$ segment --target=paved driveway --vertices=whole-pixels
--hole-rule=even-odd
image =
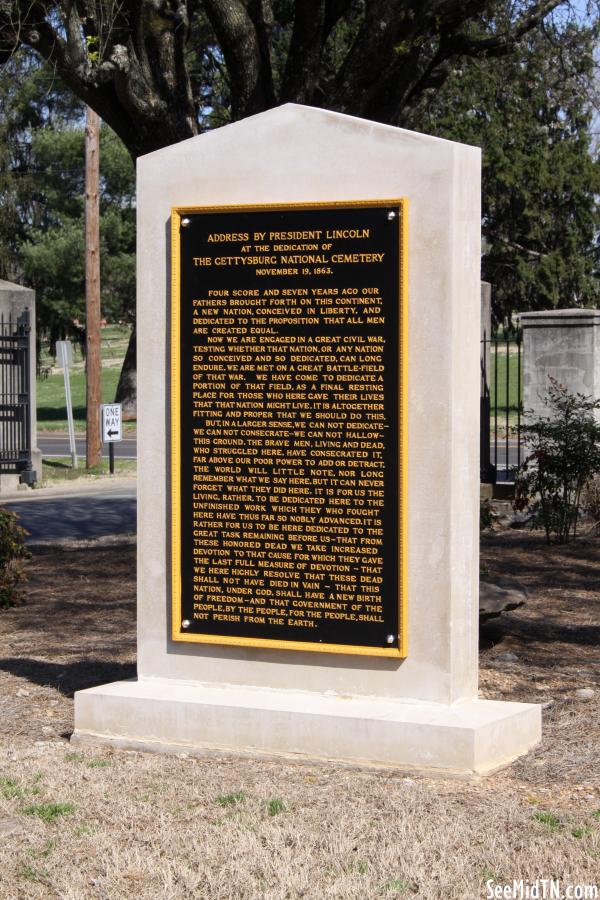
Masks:
[[[136,533],[136,483],[134,478],[119,478],[112,481],[108,479],[89,484],[82,482],[63,488],[55,487],[31,490],[21,496],[13,494],[5,500],[0,496],[0,502],[19,514],[21,523],[30,533],[30,542],[79,539],[91,539],[106,536]]]

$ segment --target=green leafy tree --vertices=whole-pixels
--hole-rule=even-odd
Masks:
[[[197,134],[206,125],[209,108],[237,120],[286,102],[307,103],[392,124],[406,124],[426,93],[441,87],[452,70],[452,62],[460,58],[485,58],[507,55],[522,36],[540,27],[555,9],[569,7],[565,0],[512,0],[510,15],[500,25],[489,16],[496,6],[488,0],[275,0],[142,0],[138,3],[116,3],[112,0],[51,0],[43,3],[26,0],[5,0],[0,6],[0,62],[6,61],[22,44],[39,54],[81,101],[89,104],[112,127],[135,157]]]
[[[485,63],[464,59],[424,111],[423,120],[427,131],[483,147],[483,232],[484,236],[483,277],[494,285],[494,313],[497,321],[510,316],[513,311],[596,305],[598,296],[600,163],[591,146],[592,107],[590,100],[596,25],[569,23],[547,34],[529,33],[510,57]]]
[[[81,115],[81,105],[39,61],[32,52],[21,51],[13,56],[6,64],[0,79],[0,277],[9,280],[20,280],[22,276],[20,249],[30,227],[39,224],[39,186],[32,154],[32,134],[46,128],[54,130],[66,127]]]
[[[25,282],[37,290],[38,327],[48,334],[52,342],[61,337],[83,338],[83,330],[74,326],[74,320],[85,321],[84,244],[84,135],[82,106],[49,71],[29,54],[21,52],[9,64],[14,78],[0,80],[0,276]],[[112,319],[133,320],[135,299],[135,228],[134,173],[130,156],[114,132],[104,126],[101,135],[101,274],[103,315]]]
[[[32,136],[32,157],[37,178],[39,207],[36,224],[29,227],[21,251],[24,279],[37,290],[40,326],[48,331],[52,342],[67,333],[77,334],[73,321],[85,321],[84,134],[82,126],[69,129],[37,131]],[[133,320],[135,299],[135,214],[133,169],[127,152],[116,136],[108,128],[102,128],[100,144],[101,174],[100,218],[101,301],[103,317],[114,320]]]
[[[265,0],[142,0],[138,3],[116,3],[112,0],[53,0],[43,3],[26,0],[7,0],[0,4],[0,63],[9,64],[20,46],[36,53],[81,101],[93,107],[123,141],[133,159],[214,127],[289,102],[313,105],[390,124],[424,129],[424,109],[463,63],[478,59],[486,68],[490,61],[510,58],[520,40],[543,29],[546,39],[561,41],[567,25],[552,14],[570,15],[568,0],[513,0],[502,18],[496,14],[498,5],[485,0]],[[559,260],[544,260],[551,281]],[[130,374],[135,332],[125,368]]]

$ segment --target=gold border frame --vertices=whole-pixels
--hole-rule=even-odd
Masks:
[[[171,356],[170,364],[171,390],[171,536],[172,641],[267,649],[290,650],[380,657],[403,658],[407,656],[407,481],[408,442],[407,413],[408,340],[407,329],[408,307],[408,233],[407,222],[408,200],[403,198],[373,200],[210,206],[178,206],[171,209]],[[400,212],[398,345],[400,354],[398,403],[399,455],[398,490],[399,496],[398,529],[399,546],[398,613],[399,631],[397,648],[384,648],[230,636],[187,634],[181,633],[181,510],[180,491],[181,487],[180,376],[180,225],[183,214],[222,212],[342,208],[382,207],[398,207]]]

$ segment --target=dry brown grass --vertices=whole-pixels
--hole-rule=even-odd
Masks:
[[[209,758],[169,757],[68,746],[74,689],[132,674],[134,657],[134,559],[132,547],[97,547],[38,551],[32,562],[28,604],[0,616],[0,899],[42,898],[118,900],[162,900],[168,898],[361,898],[409,897],[469,900],[485,896],[485,879],[556,877],[575,884],[600,881],[600,752],[598,675],[599,541],[548,551],[536,535],[506,533],[485,541],[487,565],[526,581],[532,594],[529,605],[503,618],[486,634],[482,660],[482,685],[486,696],[547,702],[543,745],[506,771],[481,781],[424,780],[401,773],[237,758],[219,753]],[[597,691],[592,699],[579,699],[574,691],[585,686]],[[506,649],[518,654],[516,663],[496,659]],[[51,821],[25,813],[33,805]]]

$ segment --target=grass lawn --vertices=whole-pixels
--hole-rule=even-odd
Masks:
[[[61,371],[37,382],[37,406],[38,426],[39,430],[67,430],[67,415],[65,401],[64,378]],[[76,430],[85,431],[86,415],[86,384],[85,373],[81,370],[71,370],[70,375],[71,393],[73,408],[73,414]],[[102,369],[102,402],[108,403],[114,400],[120,369],[112,367]]]
[[[305,764],[220,752],[195,757],[185,751],[169,756],[106,747],[70,746],[74,690],[135,676],[135,545],[92,544],[33,548],[24,605],[0,613],[0,867],[0,900],[303,900],[476,900],[489,896],[486,881],[512,886],[512,879],[558,878],[565,886],[598,884],[600,869],[600,663],[597,650],[600,603],[600,538],[594,537],[565,546],[547,546],[542,534],[510,530],[483,538],[483,559],[491,574],[510,573],[529,588],[528,604],[489,623],[481,648],[481,690],[485,698],[543,703],[543,743],[508,768],[484,779],[425,778],[399,769],[354,768],[312,761]]]
[[[72,468],[70,458],[67,462],[64,458],[44,458],[43,460],[43,467],[41,479],[35,484],[35,488],[41,488],[81,479],[83,477],[90,479],[110,476],[108,459],[102,459],[101,466],[85,469],[85,457],[81,458],[77,469]],[[115,461],[115,477],[121,475],[132,476],[136,474],[137,464],[136,459],[121,459],[117,457]]]
[[[103,361],[117,361],[120,366],[125,355],[129,341],[131,327],[111,323],[101,330],[101,356]],[[48,345],[44,343],[41,350],[40,359],[40,368],[45,369],[56,366],[56,360],[49,352]],[[83,365],[83,356],[79,345],[72,341],[74,365]]]
[[[62,370],[52,370],[56,362],[45,346],[41,352],[40,369],[44,374],[51,370],[51,374],[37,379],[37,408],[38,430],[67,430],[67,416],[65,400],[64,378]],[[117,386],[122,364],[129,340],[130,329],[126,326],[110,325],[103,329],[101,334],[102,376],[102,403],[109,403],[114,401]],[[73,344],[74,356],[74,364],[70,372],[70,380],[74,422],[76,431],[85,432],[86,422],[86,381],[83,362],[80,349]],[[132,431],[135,427],[135,423],[124,423],[124,431]]]
[[[490,391],[491,413],[491,427],[494,428],[494,406],[497,400],[498,427],[504,429],[507,423],[507,411],[509,427],[516,426],[518,406],[522,399],[522,380],[523,376],[521,359],[521,372],[519,377],[516,344],[509,345],[509,351],[507,355],[505,343],[499,343],[497,353],[491,352],[490,367],[488,374]]]

